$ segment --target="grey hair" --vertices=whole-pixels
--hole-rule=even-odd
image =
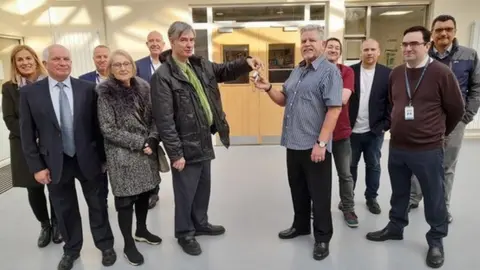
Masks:
[[[170,40],[174,40],[178,39],[181,35],[188,31],[191,31],[195,37],[196,35],[195,31],[193,28],[190,24],[180,21],[175,21],[177,22],[172,23],[168,30],[168,37]]]
[[[42,62],[44,62],[48,61],[50,53],[50,51],[52,48],[59,47],[63,48],[70,52],[65,46],[58,44],[52,44],[45,48],[42,53]]]
[[[314,24],[310,24],[303,26],[300,30],[300,34],[302,34],[306,32],[312,31],[316,31],[318,34],[320,40],[324,40],[324,30],[323,26],[318,25]]]

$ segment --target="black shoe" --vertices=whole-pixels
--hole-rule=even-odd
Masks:
[[[290,228],[280,232],[278,236],[279,236],[280,239],[291,239],[295,238],[299,236],[308,235],[310,234],[310,231],[297,231],[297,229],[292,227]]]
[[[74,262],[79,258],[79,255],[72,255],[64,254],[61,259],[58,265],[57,270],[71,270],[73,267]]]
[[[139,252],[135,245],[132,245],[134,246],[124,248],[124,256],[131,265],[136,266],[141,265],[144,263],[144,259],[143,255]]]
[[[154,208],[159,200],[159,196],[156,194],[151,194],[149,198],[149,202],[148,209],[150,209]]]
[[[426,258],[426,263],[429,267],[434,268],[440,268],[444,263],[444,252],[443,247],[430,247]]]
[[[325,242],[316,242],[314,246],[313,254],[313,258],[316,260],[322,260],[326,258],[329,254],[329,244]]]
[[[144,230],[137,230],[134,237],[135,241],[141,242],[145,242],[152,245],[159,245],[162,241],[162,239],[158,236],[152,234],[146,229],[142,229]]]
[[[187,236],[178,239],[178,243],[182,248],[184,252],[190,255],[196,256],[201,254],[202,252],[200,245],[193,236]]]
[[[41,229],[39,237],[37,243],[38,247],[43,248],[47,246],[51,241],[52,237],[52,228],[49,222],[43,222],[41,225]]]
[[[63,237],[62,237],[57,224],[53,222],[52,223],[52,242],[56,244],[59,244],[63,242]]]
[[[408,207],[408,211],[409,213],[411,209],[415,209],[419,207],[419,204],[414,203],[410,203]]]
[[[371,232],[366,235],[366,238],[371,241],[380,242],[388,240],[403,240],[403,235],[389,231],[388,228],[385,228],[379,231]]]
[[[117,257],[116,253],[113,248],[111,249],[109,249],[102,251],[102,264],[105,266],[112,266],[116,261]]]
[[[366,203],[369,210],[372,214],[376,214],[377,215],[381,213],[381,209],[376,199],[367,199]]]
[[[206,224],[208,225],[197,229],[196,228],[195,236],[207,235],[211,236],[220,235],[224,234],[226,231],[224,227],[220,225],[218,225]]]

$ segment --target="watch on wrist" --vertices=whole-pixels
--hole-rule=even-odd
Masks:
[[[317,140],[317,145],[318,143],[319,147],[323,148],[326,147],[327,143],[326,142]]]

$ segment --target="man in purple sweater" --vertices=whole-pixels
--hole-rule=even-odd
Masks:
[[[452,132],[463,116],[465,108],[460,89],[454,74],[448,67],[440,62],[428,56],[431,34],[424,26],[416,26],[405,30],[402,45],[405,63],[395,68],[391,73],[389,87],[389,97],[392,105],[391,120],[391,135],[388,166],[392,189],[391,202],[391,209],[389,215],[390,222],[384,229],[367,234],[367,239],[373,241],[402,240],[404,227],[408,226],[408,211],[412,174],[417,176],[424,196],[425,212],[426,220],[431,228],[426,236],[429,248],[426,260],[427,265],[433,268],[441,267],[444,261],[443,238],[447,236],[448,232],[447,212],[443,189],[444,173],[443,167],[444,153],[443,146],[445,137]]]

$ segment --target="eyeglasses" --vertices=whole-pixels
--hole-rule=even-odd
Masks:
[[[437,28],[433,30],[436,34],[440,34],[444,32],[445,30],[447,33],[451,33],[456,29],[451,27],[447,27],[445,28]]]
[[[126,68],[129,68],[132,64],[129,62],[125,62],[123,63],[116,63],[112,64],[112,68],[113,67],[116,69],[121,69],[122,67],[122,66]]]
[[[405,49],[406,48],[410,46],[411,48],[415,48],[422,45],[425,45],[429,42],[419,42],[415,41],[413,42],[403,42],[401,43],[401,47]]]

